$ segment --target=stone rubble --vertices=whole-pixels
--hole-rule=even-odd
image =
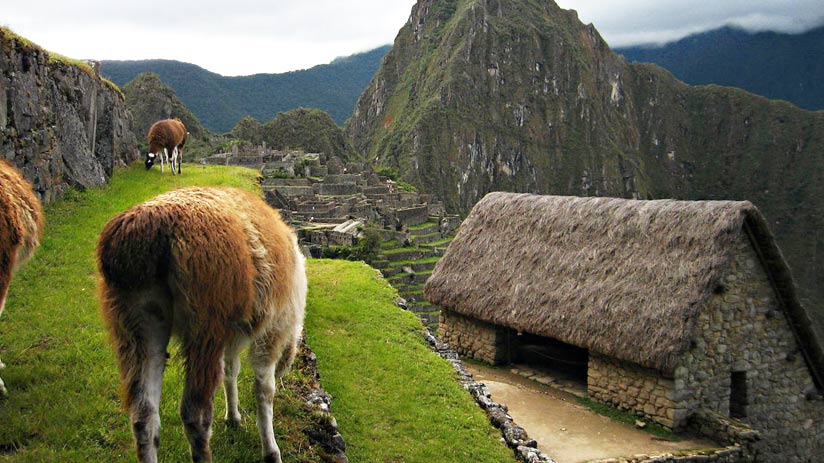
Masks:
[[[310,410],[314,410],[319,416],[320,432],[310,432],[310,439],[321,446],[333,459],[334,463],[348,463],[348,458],[346,454],[346,443],[339,431],[337,421],[332,414],[332,397],[320,386],[320,375],[317,366],[317,357],[311,350],[305,340],[305,336],[302,336],[300,347],[300,354],[305,365],[304,372],[312,378],[313,386],[304,399],[305,406]]]

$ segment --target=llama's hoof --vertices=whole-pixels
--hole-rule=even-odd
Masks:
[[[224,420],[226,425],[229,428],[235,429],[240,427],[241,422],[240,418],[228,418]]]
[[[281,457],[279,453],[270,453],[272,454],[265,455],[263,459],[263,463],[282,463]]]
[[[2,369],[6,367],[6,366],[2,361],[1,359],[0,362],[0,369]]]

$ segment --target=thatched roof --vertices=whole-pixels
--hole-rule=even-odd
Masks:
[[[717,201],[640,201],[609,198],[585,198],[503,193],[490,193],[475,206],[424,287],[427,299],[443,308],[488,322],[551,338],[670,373],[693,337],[698,312],[719,284],[731,256],[732,243],[742,232],[750,234],[819,386],[824,372],[824,354],[810,327],[809,318],[797,299],[790,272],[760,212],[749,202]]]

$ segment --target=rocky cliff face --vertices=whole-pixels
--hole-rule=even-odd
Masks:
[[[497,190],[591,196],[612,196],[634,198],[749,199],[765,213],[802,287],[802,293],[824,327],[824,289],[816,276],[824,266],[824,213],[824,162],[824,112],[807,112],[784,102],[770,101],[733,88],[687,86],[656,66],[630,64],[610,50],[593,26],[580,23],[575,12],[562,10],[549,0],[419,0],[345,128],[358,149],[378,164],[394,167],[409,181],[442,198],[450,210],[465,213],[487,192]]]
[[[104,185],[115,167],[124,165],[136,159],[137,153],[130,115],[127,111],[123,97],[115,87],[99,78],[91,67],[72,64],[33,45],[4,29],[0,30],[0,154],[21,169],[43,201],[48,202],[60,196],[70,186],[82,189]]]

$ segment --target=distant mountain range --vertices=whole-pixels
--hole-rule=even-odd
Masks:
[[[613,49],[617,53],[622,54],[630,61],[655,63],[667,69],[682,81],[693,85],[714,84],[738,87],[768,98],[789,101],[800,107],[811,110],[824,109],[824,25],[801,34],[787,34],[772,32],[753,33],[733,27],[728,27],[693,35],[660,47],[640,46]]]
[[[164,84],[169,85],[206,128],[214,132],[228,132],[244,117],[250,115],[263,123],[273,119],[276,114],[299,107],[318,108],[327,111],[338,124],[342,124],[352,115],[355,104],[379,67],[382,59],[392,47],[388,45],[370,51],[336,59],[330,63],[303,70],[277,74],[258,74],[250,76],[226,77],[191,64],[170,60],[102,61],[102,74],[121,87],[141,73],[150,72],[158,74]],[[799,34],[786,34],[771,32],[751,33],[731,26],[694,35],[662,46],[639,46],[614,49],[631,61],[655,63],[667,69],[682,81],[694,85],[714,84],[738,87],[768,98],[785,100],[805,109],[814,110],[824,109],[824,30],[824,26]]]
[[[230,131],[238,121],[249,114],[263,123],[272,119],[276,114],[298,107],[318,108],[327,111],[338,124],[342,124],[352,113],[358,98],[380,65],[381,59],[391,47],[387,45],[370,51],[336,59],[330,63],[313,67],[309,69],[278,74],[258,74],[249,76],[227,77],[209,71],[195,65],[171,60],[103,61],[101,68],[102,75],[122,87],[141,73],[150,72],[159,75],[163,83],[173,88],[177,96],[198,118],[203,125],[211,131],[221,133]]]

